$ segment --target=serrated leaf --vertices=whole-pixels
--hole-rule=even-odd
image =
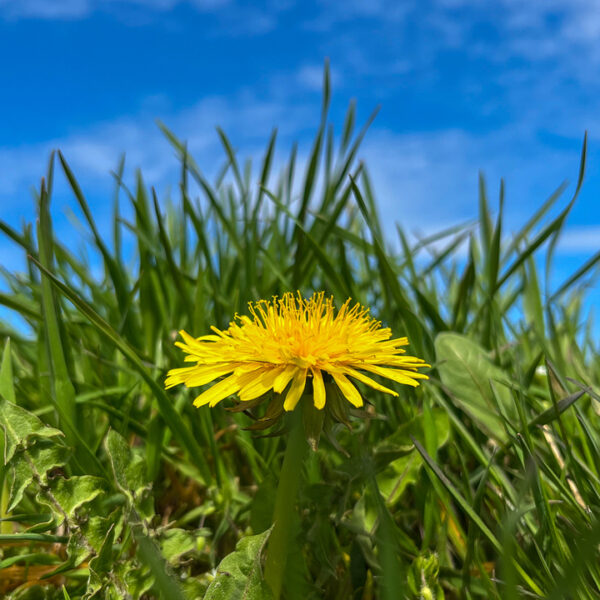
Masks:
[[[272,529],[270,529],[258,535],[245,537],[237,543],[235,551],[224,558],[217,569],[218,575],[211,583],[203,600],[269,600],[273,598],[272,592],[262,576],[261,556]]]
[[[52,494],[64,512],[69,518],[73,518],[77,510],[83,505],[92,501],[99,495],[106,492],[107,486],[105,481],[99,478],[85,475],[87,476],[75,476],[67,478],[58,477],[49,481],[49,489]],[[51,509],[55,509],[54,503],[48,501],[44,493],[38,494],[38,501],[44,504],[48,504]]]
[[[47,426],[33,414],[15,404],[8,401],[0,399],[0,427],[4,430],[5,436],[4,463],[7,464],[12,458],[17,448],[26,448],[36,439],[50,438],[64,435],[60,430]]]
[[[6,511],[11,512],[20,502],[27,487],[37,478],[42,485],[47,483],[47,472],[52,469],[63,466],[66,462],[68,454],[68,448],[48,442],[39,442],[30,448],[18,451],[14,456],[11,462],[11,468],[12,478],[10,490],[10,503]]]
[[[96,554],[100,553],[104,545],[109,531],[114,527],[114,534],[116,538],[121,534],[122,528],[122,513],[121,509],[115,509],[108,517],[92,516],[82,523],[79,528],[74,531],[69,540],[67,551],[69,557],[74,564],[77,565],[90,556],[90,548]]]

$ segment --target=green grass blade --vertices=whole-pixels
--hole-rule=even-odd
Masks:
[[[158,405],[159,410],[166,424],[172,432],[175,439],[179,441],[189,454],[195,465],[200,471],[205,483],[210,482],[211,478],[203,452],[178,413],[174,408],[170,399],[167,395],[162,386],[158,384],[150,374],[135,350],[86,302],[58,279],[39,262],[30,257],[30,258],[53,284],[90,322],[99,332],[109,339],[130,362],[152,391]]]

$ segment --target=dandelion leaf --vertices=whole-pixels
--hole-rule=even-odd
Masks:
[[[86,504],[92,501],[98,496],[106,491],[107,486],[105,481],[97,477],[84,475],[85,476],[74,476],[69,478],[57,477],[50,480],[48,486],[53,497],[58,503],[69,519],[74,518],[78,510]],[[49,505],[51,509],[54,509],[54,503],[49,501],[45,493],[40,493],[37,498],[39,502]]]
[[[48,481],[47,475],[48,471],[65,465],[68,457],[68,451],[66,447],[48,442],[39,442],[27,449],[19,450],[13,457],[11,461],[11,467],[12,479],[10,487],[10,501],[7,511],[12,512],[22,499],[26,489],[34,481],[45,486]]]
[[[270,529],[258,535],[245,537],[237,543],[235,551],[224,558],[217,569],[218,573],[216,578],[212,581],[203,600],[269,600],[273,597],[270,588],[263,578],[261,564],[261,557],[271,531]]]
[[[26,448],[32,444],[37,439],[50,438],[63,435],[61,431],[47,426],[37,417],[31,413],[6,399],[0,398],[0,427],[4,432],[5,440],[4,459],[4,463],[8,465],[18,448]]]

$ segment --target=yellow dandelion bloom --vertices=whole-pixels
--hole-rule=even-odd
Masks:
[[[308,378],[311,382],[314,404],[317,409],[323,409],[326,403],[326,382],[334,382],[348,401],[357,408],[363,405],[363,398],[353,382],[358,381],[376,390],[397,396],[395,391],[376,382],[371,376],[376,375],[403,384],[419,386],[419,379],[429,378],[416,369],[429,366],[422,359],[404,355],[407,338],[392,338],[391,330],[369,315],[369,310],[356,303],[351,307],[349,298],[336,313],[332,298],[326,298],[322,291],[306,300],[299,294],[286,293],[283,297],[249,304],[250,316],[238,316],[224,332],[212,326],[213,334],[195,338],[184,331],[179,332],[184,341],[175,343],[187,353],[185,362],[195,362],[194,366],[170,370],[165,383],[167,388],[183,383],[190,388],[204,385],[224,377],[194,400],[194,406],[214,405],[235,393],[241,401],[254,400],[270,391],[281,394],[287,389],[283,407],[287,411],[294,410],[305,389]]]

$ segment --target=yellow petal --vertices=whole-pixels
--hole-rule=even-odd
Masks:
[[[168,389],[172,387],[181,383],[184,383],[189,376],[197,367],[185,367],[183,368],[178,368],[170,370],[167,374],[167,378],[165,380],[165,388]]]
[[[199,341],[205,342],[203,341],[217,342],[221,341],[222,338],[216,335],[207,334],[196,339]]]
[[[227,378],[217,383],[194,399],[194,406],[199,407],[208,404],[212,407],[222,400],[226,398],[240,389],[240,379],[237,375],[232,375]]]
[[[383,367],[373,365],[365,364],[360,366],[364,370],[369,371],[402,384],[410,385],[416,387],[420,384],[415,380],[418,379],[429,378],[421,373],[415,373],[407,371]]]
[[[316,368],[311,369],[313,376],[313,396],[314,406],[320,410],[324,408],[326,401],[326,394],[321,370]]]
[[[293,380],[284,402],[284,411],[293,411],[304,391],[306,381],[307,371],[306,369],[304,370],[297,370],[293,378]]]
[[[236,369],[236,362],[223,365],[218,365],[198,366],[193,368],[193,372],[189,374],[189,375],[185,381],[186,387],[196,387],[204,385],[222,376],[230,373]]]
[[[284,367],[277,367],[273,368],[270,368],[261,375],[257,375],[256,379],[241,389],[239,393],[239,397],[241,401],[248,401],[257,398],[272,389],[274,381],[281,372],[283,371]]]
[[[260,362],[253,361],[255,362],[250,362],[238,363],[239,366],[235,369],[235,373],[239,375],[244,374],[250,372],[262,372],[266,369],[265,364],[266,363]]]
[[[184,330],[180,330],[179,332],[180,336],[184,339],[184,341],[187,345],[192,346],[197,345],[196,338],[194,338]]]
[[[358,408],[363,406],[363,400],[361,395],[354,385],[348,380],[346,376],[340,373],[333,372],[332,375],[336,383],[343,394],[351,404]]]
[[[410,356],[395,356],[390,359],[377,364],[386,364],[391,366],[403,368],[407,368],[412,370],[418,368],[424,367],[428,367],[432,366],[424,362],[424,360],[416,357]]]
[[[343,371],[347,375],[371,387],[376,390],[393,395],[394,396],[398,396],[398,393],[380,384],[369,377],[358,371],[349,367],[345,367]]]
[[[289,382],[299,369],[294,365],[287,365],[283,371],[278,375],[273,384],[273,388],[276,393],[281,393],[285,388]]]

